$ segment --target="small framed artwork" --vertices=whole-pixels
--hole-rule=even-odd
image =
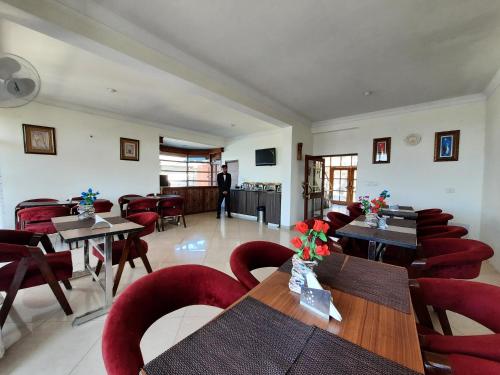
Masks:
[[[450,161],[458,161],[459,154],[459,150],[460,130],[438,132],[436,132],[435,135],[434,162]]]
[[[56,147],[55,128],[51,127],[41,126],[35,125],[23,124],[24,151],[28,154],[37,154],[56,155]]]
[[[373,140],[373,164],[390,163],[391,151],[391,140],[390,136],[385,138],[378,138]]]
[[[130,139],[126,138],[120,138],[120,159],[123,160],[135,161],[139,161],[139,140]]]

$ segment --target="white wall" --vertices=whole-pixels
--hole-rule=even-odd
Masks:
[[[314,134],[314,155],[353,153],[358,153],[358,195],[367,194],[374,196],[384,189],[388,189],[392,195],[390,202],[400,204],[411,204],[417,209],[435,207],[439,207],[455,216],[454,222],[469,227],[471,237],[479,238],[481,211],[483,176],[483,154],[485,131],[485,108],[484,101],[477,101],[431,108],[402,113],[350,121],[343,124],[338,122],[333,126],[337,131],[322,132]],[[459,162],[433,162],[435,131],[461,130]],[[392,137],[391,164],[372,164],[372,146],[373,138]],[[416,146],[409,146],[404,143],[404,138],[410,133],[418,133],[422,135],[422,142]]]
[[[481,228],[481,239],[497,250],[491,262],[500,272],[500,204],[499,196],[500,186],[500,149],[499,145],[500,141],[500,89],[497,88],[495,92],[488,98],[486,105],[486,131],[485,154],[483,197]]]
[[[115,204],[114,211],[118,212],[117,197],[129,193],[145,194],[159,191],[158,135],[177,137],[186,135],[182,131],[166,130],[130,122],[32,102],[26,106],[9,109],[0,109],[0,168],[2,181],[0,195],[4,201],[3,222],[4,227],[13,227],[14,206],[22,200],[39,197],[52,197],[58,199],[67,199],[72,196],[78,196],[82,190],[90,186],[100,191],[102,197],[110,200]],[[57,156],[28,154],[24,153],[22,123],[56,127]],[[119,157],[119,137],[131,138],[140,140],[140,162],[121,161]]]

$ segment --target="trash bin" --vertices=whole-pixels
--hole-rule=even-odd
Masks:
[[[265,206],[258,206],[257,209],[257,222],[261,223],[265,223]]]

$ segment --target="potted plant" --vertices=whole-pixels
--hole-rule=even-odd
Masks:
[[[94,217],[95,213],[94,202],[96,201],[97,197],[100,193],[98,192],[94,192],[92,188],[90,188],[85,192],[81,192],[81,200],[78,207],[79,219],[83,219],[87,218]]]

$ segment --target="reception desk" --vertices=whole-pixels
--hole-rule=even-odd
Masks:
[[[231,212],[251,216],[257,216],[257,206],[264,206],[266,214],[266,222],[280,225],[281,209],[281,193],[273,191],[265,191],[243,190],[233,189],[231,192]]]
[[[218,196],[218,188],[216,187],[206,186],[208,187],[161,187],[161,194],[176,194],[181,196],[184,200],[185,210],[185,214],[192,214],[212,211],[216,211]]]

